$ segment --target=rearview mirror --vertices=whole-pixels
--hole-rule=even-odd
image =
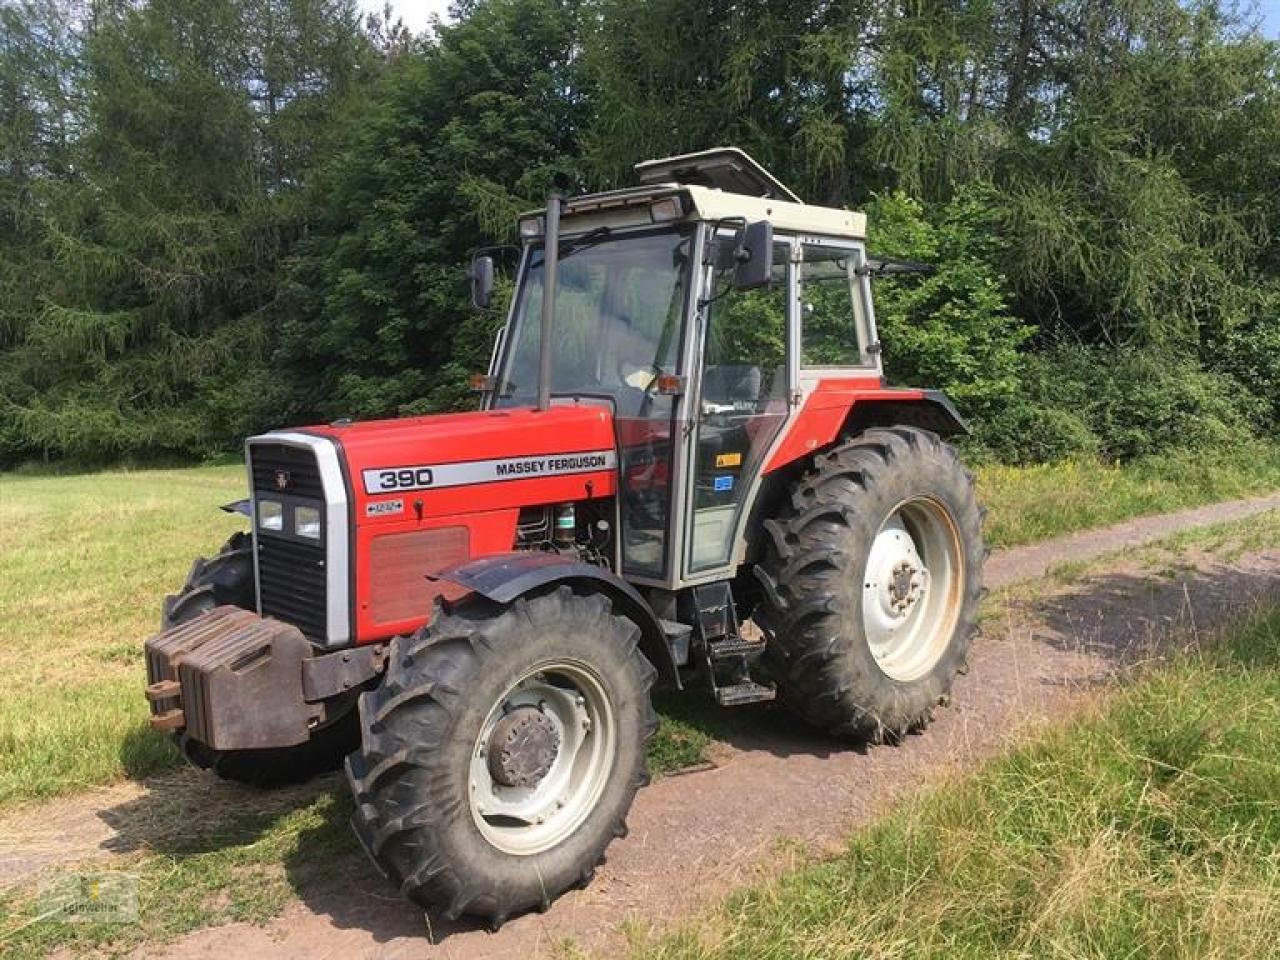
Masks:
[[[749,290],[768,285],[772,279],[773,257],[773,242],[772,223],[767,220],[746,223],[735,238],[733,255],[735,263],[733,285],[736,290]]]
[[[494,287],[495,265],[493,257],[488,255],[481,255],[473,258],[469,272],[471,284],[471,301],[474,308],[478,310],[484,310],[489,307]]]

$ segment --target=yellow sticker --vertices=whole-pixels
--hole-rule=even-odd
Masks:
[[[732,453],[724,453],[716,456],[715,464],[716,468],[741,466],[742,455],[739,451]]]

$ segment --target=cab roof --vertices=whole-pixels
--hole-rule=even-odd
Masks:
[[[641,186],[568,198],[560,228],[566,234],[576,234],[599,226],[650,222],[648,207],[673,195],[685,198],[682,215],[664,218],[703,221],[769,219],[778,230],[864,240],[867,220],[862,212],[806,204],[745,152],[737,148],[727,147],[643,162],[635,167]]]

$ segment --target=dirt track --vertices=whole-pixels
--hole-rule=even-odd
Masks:
[[[426,918],[392,890],[355,850],[329,865],[317,880],[315,868],[299,874],[298,901],[264,928],[238,924],[195,932],[173,943],[141,951],[147,957],[427,957],[468,958],[547,955],[566,937],[607,957],[620,942],[623,924],[664,923],[714,901],[750,877],[776,868],[778,843],[787,838],[819,852],[905,794],[989,754],[1030,723],[1063,715],[1124,665],[1150,653],[1158,643],[1220,625],[1267,594],[1280,592],[1280,546],[1224,562],[1193,552],[1185,559],[1195,568],[1176,577],[1157,576],[1128,557],[1075,584],[1010,603],[994,596],[982,636],[975,645],[970,673],[957,683],[953,703],[925,733],[900,746],[861,749],[813,735],[777,707],[741,708],[741,722],[711,768],[666,779],[641,792],[630,819],[630,836],[610,846],[608,862],[588,889],[562,897],[547,914],[518,918],[496,934]],[[48,841],[42,858],[38,838],[26,837],[0,863],[0,882],[50,861],[64,861],[136,845],[129,835],[150,795],[161,789],[189,790],[194,801],[237,788],[210,784],[187,772],[150,787],[130,784],[49,806],[41,819]],[[992,589],[1043,575],[1052,564],[1124,550],[1189,527],[1280,508],[1280,494],[1141,521],[993,555],[986,578]],[[62,838],[77,838],[72,850]]]

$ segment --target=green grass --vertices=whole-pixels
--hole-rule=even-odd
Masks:
[[[216,510],[217,505],[243,495],[244,475],[241,467],[231,465],[183,469],[111,471],[68,476],[0,475],[0,669],[6,677],[6,694],[0,701],[0,808],[164,769],[179,761],[166,739],[148,731],[142,687],[141,641],[156,628],[160,598],[179,586],[194,556],[211,552],[244,521]],[[1020,543],[1131,517],[1280,488],[1280,446],[1259,444],[1230,454],[1176,454],[1119,467],[1084,462],[1029,468],[983,467],[977,472],[982,499],[990,507],[987,534],[994,545]],[[688,717],[672,706],[665,715],[650,759],[659,774],[703,761],[711,738],[703,715]]]
[[[164,769],[178,761],[165,740],[146,729],[139,643],[155,626],[159,598],[182,579],[193,555],[207,551],[240,524],[215,506],[240,495],[244,476],[234,466],[170,471],[115,472],[77,477],[0,477],[0,662],[10,685],[0,708],[0,798],[11,804]],[[189,930],[236,920],[259,921],[275,915],[303,889],[314,888],[334,862],[365,870],[346,825],[350,803],[340,785],[325,784],[286,794],[219,794],[216,801],[178,776],[172,789],[161,782],[123,832],[140,840],[138,852],[112,860],[111,866],[140,876],[144,906],[140,925],[30,923],[38,905],[32,883],[0,894],[0,955],[41,956],[56,949],[122,951],[144,942],[164,941]],[[659,698],[661,725],[649,755],[655,774],[669,774],[704,762],[712,745],[734,719],[695,694]],[[1150,563],[1166,563],[1180,550],[1198,549],[1233,555],[1279,542],[1280,513],[1184,533],[1150,550]],[[653,956],[756,956],[748,950],[708,941],[702,929],[647,948]],[[786,884],[748,894],[715,923],[718,931],[753,903],[760,909],[786,894]],[[812,928],[813,942],[776,941],[779,955],[805,955],[820,947],[827,932]],[[821,888],[842,882],[839,861],[812,868],[826,877]],[[880,943],[871,954],[915,953]],[[1061,571],[1067,581],[1088,574],[1089,567]],[[1047,470],[1036,468],[1023,473],[1040,485]],[[973,811],[967,824],[976,831],[984,817]],[[1010,800],[1006,796],[987,798],[993,809]],[[1062,785],[1046,780],[1043,797]],[[1019,489],[1004,475],[1005,490]]]
[[[976,470],[980,499],[989,509],[985,531],[991,546],[1002,547],[1046,539],[1139,516],[1173,511],[1213,502],[1241,498],[1280,489],[1280,445],[1257,440],[1227,451],[1184,451],[1155,456],[1127,464],[1107,464],[1092,460],[1028,467],[983,466]]]
[[[1098,710],[1076,722],[1045,731],[1000,760],[924,795],[851,839],[845,852],[735,896],[702,922],[636,948],[634,960],[705,960],[848,957],[907,958],[1196,957],[1275,957],[1280,906],[1280,611],[1269,611],[1208,650],[1187,654],[1107,699]]]
[[[141,640],[157,629],[160,600],[180,585],[195,555],[212,551],[243,522],[215,508],[244,494],[245,476],[241,467],[206,467],[189,469],[105,472],[72,476],[0,476],[0,673],[6,678],[4,695],[0,700],[0,807],[158,770],[178,760],[167,741],[146,729]]]

